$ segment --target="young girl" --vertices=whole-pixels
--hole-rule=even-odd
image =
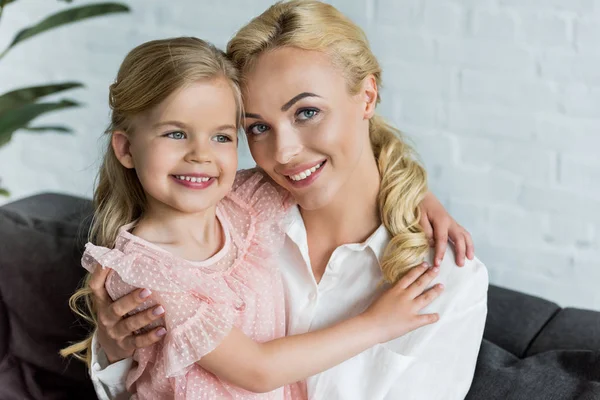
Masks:
[[[153,295],[134,312],[155,307],[152,312],[166,316],[148,329],[161,325],[166,327],[165,341],[134,352],[134,366],[127,376],[127,389],[138,399],[290,399],[307,397],[300,380],[334,366],[378,343],[385,342],[437,320],[436,314],[418,314],[442,292],[441,284],[424,291],[439,270],[424,265],[409,272],[360,315],[326,329],[285,338],[284,296],[278,267],[273,261],[284,239],[279,227],[289,200],[259,172],[247,171],[237,174],[237,135],[241,119],[241,100],[236,71],[222,53],[213,46],[193,37],[148,42],[134,49],[126,57],[109,92],[112,111],[111,138],[100,174],[95,199],[96,212],[91,231],[92,243],[88,243],[81,264],[92,273],[97,266],[113,268],[105,287],[114,300],[140,287]],[[90,339],[64,350],[63,355],[82,352],[88,357]],[[74,296],[84,295],[90,304],[88,287]]]

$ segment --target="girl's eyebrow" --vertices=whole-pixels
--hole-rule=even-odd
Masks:
[[[185,123],[177,121],[165,121],[163,122],[159,122],[153,125],[153,128],[155,128],[166,125],[170,125],[178,127],[182,129],[187,129],[188,127]],[[214,129],[216,131],[222,131],[230,129],[231,130],[236,130],[238,129],[234,126],[236,125],[229,124],[225,124],[219,126]]]
[[[153,128],[156,128],[165,125],[170,125],[179,127],[183,129],[187,128],[187,125],[181,122],[177,121],[162,121],[164,122],[159,122],[153,125]]]
[[[222,125],[216,128],[215,130],[218,131],[232,130],[236,131],[237,129],[234,125],[228,124],[224,125]]]

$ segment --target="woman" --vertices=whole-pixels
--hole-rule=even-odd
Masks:
[[[449,249],[441,261],[445,240],[437,240],[435,256],[431,257],[425,227],[447,217],[422,216],[419,207],[424,198],[438,214],[443,212],[426,191],[426,175],[396,131],[375,114],[381,71],[362,31],[331,6],[315,1],[296,1],[276,4],[240,30],[228,45],[228,53],[241,70],[243,79],[246,130],[251,151],[256,162],[273,180],[291,193],[299,206],[292,209],[286,219],[287,237],[280,263],[285,282],[288,334],[297,334],[321,328],[361,312],[382,289],[381,280],[393,282],[424,259],[442,266],[435,283],[442,282],[447,289],[425,312],[439,312],[440,320],[436,324],[416,330],[396,340],[375,347],[307,381],[309,399],[460,399],[466,395],[472,378],[486,315],[487,271],[477,259],[469,260],[463,268],[456,268],[466,253],[472,259],[472,246],[467,233],[456,225],[452,228],[457,256],[456,265]],[[131,362],[128,358],[136,347],[143,347],[160,339],[161,328],[140,336],[133,333],[158,317],[151,310],[128,318],[122,318],[150,294],[142,289],[112,304],[103,289],[106,272],[98,272],[91,281],[100,320],[92,364],[92,378],[101,399],[116,398],[123,392],[122,380]],[[437,234],[444,235],[448,229],[436,227]],[[109,361],[114,364],[102,370]]]

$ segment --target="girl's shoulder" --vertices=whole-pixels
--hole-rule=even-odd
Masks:
[[[262,213],[266,212],[270,214],[273,213],[277,214],[286,211],[292,204],[289,193],[282,188],[277,184],[263,171],[257,168],[255,169],[241,170],[237,172],[235,180],[231,190],[227,197],[234,203],[239,206],[250,211]]]

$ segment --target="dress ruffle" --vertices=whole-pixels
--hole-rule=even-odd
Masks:
[[[128,390],[153,391],[157,393],[170,390],[173,379],[186,381],[190,375],[200,380],[195,364],[220,345],[234,327],[242,328],[250,338],[263,341],[283,336],[285,331],[285,318],[283,310],[283,292],[276,257],[283,244],[284,236],[280,224],[288,208],[285,193],[260,172],[250,170],[238,173],[232,190],[217,206],[219,219],[230,241],[222,258],[215,257],[214,261],[197,263],[186,261],[169,253],[123,229],[119,235],[114,249],[87,244],[81,263],[90,273],[99,266],[113,269],[116,275],[107,280],[107,290],[114,300],[117,294],[110,289],[119,289],[122,296],[128,289],[122,287],[147,288],[153,292],[151,299],[165,308],[164,321],[168,333],[162,341],[150,347],[137,350],[134,355],[135,364],[127,378]],[[222,382],[222,389],[237,395],[237,389]],[[210,385],[218,385],[218,380],[206,372]]]

